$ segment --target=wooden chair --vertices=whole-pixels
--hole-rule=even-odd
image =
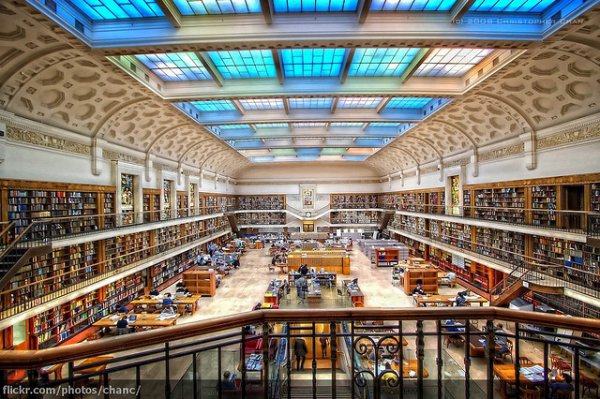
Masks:
[[[507,351],[501,354],[499,354],[498,358],[504,361],[505,360],[509,358],[510,358],[510,361],[513,362],[513,358],[512,354],[513,348],[513,343],[511,340],[507,339],[506,343]]]
[[[528,357],[520,357],[518,358],[519,364],[520,366],[525,367],[526,367],[530,366],[534,364]]]
[[[531,388],[520,387],[520,393],[519,398],[522,399],[541,399],[542,393],[539,389]]]
[[[465,341],[464,340],[461,336],[457,335],[450,335],[446,337],[446,347],[447,349],[451,343],[454,347],[459,347],[463,345]]]
[[[553,369],[565,371],[570,371],[571,369],[571,365],[566,361],[562,359],[557,355],[555,354],[550,354],[551,368]]]

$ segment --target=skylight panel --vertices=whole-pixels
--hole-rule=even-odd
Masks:
[[[261,12],[260,1],[258,0],[173,0],[175,5],[183,16],[220,14],[244,14]]]
[[[252,157],[251,156],[250,161],[255,162],[259,162],[257,163],[264,162],[271,162],[275,159],[274,158],[273,156],[261,156],[257,157]]]
[[[284,49],[280,51],[284,75],[289,78],[298,77],[336,77],[340,75],[346,52],[346,49],[334,48],[317,48],[315,49]]]
[[[360,122],[332,122],[330,126],[333,127],[360,127],[364,125],[364,123]]]
[[[381,147],[385,145],[386,143],[386,139],[380,138],[358,138],[354,141],[356,146],[365,147]]]
[[[198,58],[196,54],[192,52],[184,53],[165,53],[138,55],[134,56],[161,79],[165,81],[205,80],[212,79],[209,73]]]
[[[345,160],[354,161],[361,161],[365,160],[368,156],[366,155],[344,155],[341,157]]]
[[[284,107],[283,100],[280,98],[267,98],[263,99],[243,99],[239,100],[242,106],[246,110],[262,110],[283,109]]]
[[[241,51],[235,50],[230,51],[212,51],[208,53],[211,59],[224,79],[271,78],[276,77],[276,70],[271,50],[245,50]]]
[[[385,108],[394,109],[421,109],[430,102],[433,98],[419,97],[394,97],[388,102]]]
[[[226,124],[224,125],[218,125],[217,127],[221,130],[226,130],[245,129],[251,129],[250,125],[246,124]]]
[[[296,128],[300,128],[319,127],[325,127],[327,123],[323,122],[300,122],[298,123],[293,123],[292,126]]]
[[[337,104],[338,108],[376,108],[381,102],[383,98],[381,97],[340,97]]]
[[[346,148],[323,148],[321,152],[321,155],[341,155],[346,153],[347,152]]]
[[[237,111],[237,110],[232,101],[228,100],[211,100],[207,101],[193,101],[189,103],[198,110],[202,112],[230,111]]]
[[[356,49],[348,72],[349,76],[400,76],[421,49],[415,48],[360,48]]]
[[[163,17],[164,14],[158,5],[155,0],[71,0],[71,3],[92,20],[110,20],[136,18]]]
[[[403,0],[373,0],[370,9],[372,11],[450,11],[456,0],[414,0],[409,1]]]
[[[462,76],[493,52],[493,49],[459,49],[439,48],[433,50],[430,54],[415,72],[414,76]]]
[[[327,109],[331,108],[333,102],[333,98],[291,98],[288,100],[290,108],[297,109]]]
[[[274,0],[273,3],[275,12],[280,13],[316,12],[353,12],[357,10],[358,0]]]
[[[271,152],[273,155],[290,156],[295,156],[296,154],[296,153],[295,149],[272,149]]]
[[[549,7],[557,1],[553,0],[475,0],[475,1],[468,11],[481,12],[513,12],[536,13],[540,13],[545,11]]]
[[[299,155],[317,155],[321,153],[321,148],[297,148],[296,151]]]
[[[371,122],[373,123],[369,123],[369,127],[388,127],[386,128],[392,127],[396,127],[400,126],[400,123],[396,122]]]
[[[288,124],[286,123],[257,123],[256,125],[255,123],[255,127],[260,129],[261,128],[288,128]]]

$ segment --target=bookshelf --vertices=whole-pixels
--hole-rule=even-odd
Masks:
[[[196,248],[161,262],[150,269],[152,287],[157,288],[163,288],[175,282],[174,280],[179,278],[180,275],[187,270],[196,265],[196,258],[201,252],[200,248]]]
[[[332,211],[330,214],[330,224],[373,224],[378,223],[379,219],[379,213],[375,211],[355,210],[357,211]]]
[[[379,208],[379,196],[376,194],[331,194],[330,199],[330,205],[332,209],[349,209],[372,208]]]
[[[472,207],[472,198],[474,198],[472,195],[472,190],[467,189],[463,189],[463,216],[466,217],[472,217],[475,213]]]
[[[216,291],[216,279],[214,270],[190,270],[183,273],[182,278],[183,285],[191,292],[189,293],[205,296],[214,296]]]
[[[332,272],[345,275],[350,274],[350,257],[344,250],[317,250],[313,251],[293,251],[288,256],[288,267],[296,271],[302,264],[307,264],[308,268],[313,268],[318,272],[322,271],[323,268],[325,272]]]
[[[112,228],[116,226],[115,213],[115,192],[105,192],[104,195],[103,207],[104,223],[104,228]]]
[[[532,224],[534,225],[554,227],[557,225],[556,220],[556,213],[551,211],[557,209],[557,189],[555,185],[539,186],[533,186],[531,190],[532,194],[532,209],[534,209],[532,213]],[[535,209],[541,209],[539,211],[535,211]]]
[[[285,209],[286,199],[286,195],[259,195],[255,196],[237,196],[237,209],[242,210],[281,210]]]
[[[283,212],[250,212],[248,213],[240,213],[236,215],[237,219],[238,225],[286,225],[286,214]]]
[[[178,191],[177,194],[178,207],[177,205],[178,213],[178,217],[184,217],[189,216],[188,213],[189,210],[188,193],[184,191]]]
[[[396,193],[386,193],[380,195],[380,206],[386,209],[399,209],[400,203],[400,196]]]
[[[118,305],[122,303],[127,303],[143,293],[144,291],[144,272],[139,272],[109,284],[99,290],[100,300],[103,301],[105,307],[108,311],[110,313],[114,312]]]
[[[376,248],[375,253],[376,267],[386,267],[398,265],[400,260],[400,249],[396,248]]]
[[[492,188],[477,190],[475,191],[476,197],[476,202],[475,217],[483,219],[511,223],[523,224],[525,220],[524,207],[525,209],[525,191],[524,187],[505,187],[503,188]],[[510,208],[508,209],[496,209],[498,208]]]
[[[589,210],[596,212],[600,212],[600,183],[593,183],[591,186],[591,209]],[[592,234],[600,234],[600,215],[590,217],[590,224],[589,229]]]
[[[524,234],[481,227],[476,227],[476,234],[477,240],[476,251],[477,253],[507,262],[513,265],[523,265],[525,252],[525,238]]]
[[[445,214],[445,193],[442,189],[441,191],[434,191],[429,193],[429,205],[431,205],[431,213],[438,214]]]
[[[423,192],[412,192],[408,193],[404,193],[400,194],[401,196],[401,204],[400,209],[402,210],[414,212],[425,212],[425,202],[426,202],[425,198],[426,194]]]
[[[180,226],[171,226],[167,227],[160,228],[156,230],[155,239],[156,240],[155,245],[157,246],[158,252],[163,252],[174,248],[181,245]]]
[[[150,232],[147,231],[138,233],[110,238],[105,241],[105,253],[106,258],[105,271],[112,271],[142,260],[150,255]]]
[[[426,294],[438,294],[438,272],[436,268],[420,267],[405,268],[404,275],[400,277],[400,285],[403,287],[404,291],[407,295],[411,295],[413,290],[416,288],[418,281],[422,282],[422,287]]]

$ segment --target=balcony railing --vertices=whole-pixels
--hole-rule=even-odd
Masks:
[[[597,382],[589,370],[600,365],[594,356],[598,356],[600,320],[595,320],[489,307],[479,308],[445,308],[274,310],[250,312],[90,342],[36,351],[0,351],[0,377],[3,395],[20,392],[35,398],[34,392],[61,392],[68,397],[79,397],[80,392],[106,398],[123,396],[141,398],[178,398],[230,397],[297,398],[303,393],[316,397],[318,392],[328,397],[381,398],[386,394],[402,398],[497,398],[505,392],[521,398],[534,388],[542,398],[549,397],[552,382],[563,380],[567,371],[574,378],[568,397],[583,398]],[[304,368],[310,373],[297,372],[293,349],[302,338],[311,359]],[[225,370],[238,376],[231,382],[222,378]],[[325,360],[321,360],[321,337],[325,338]],[[45,376],[49,370],[57,373],[55,379]]]

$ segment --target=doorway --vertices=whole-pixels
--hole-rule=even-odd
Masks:
[[[584,185],[570,185],[568,186],[564,186],[563,197],[564,200],[562,209],[566,211],[584,211]],[[583,225],[583,214],[573,213],[568,213],[568,212],[563,215],[563,226],[570,230],[575,230],[582,229]]]

